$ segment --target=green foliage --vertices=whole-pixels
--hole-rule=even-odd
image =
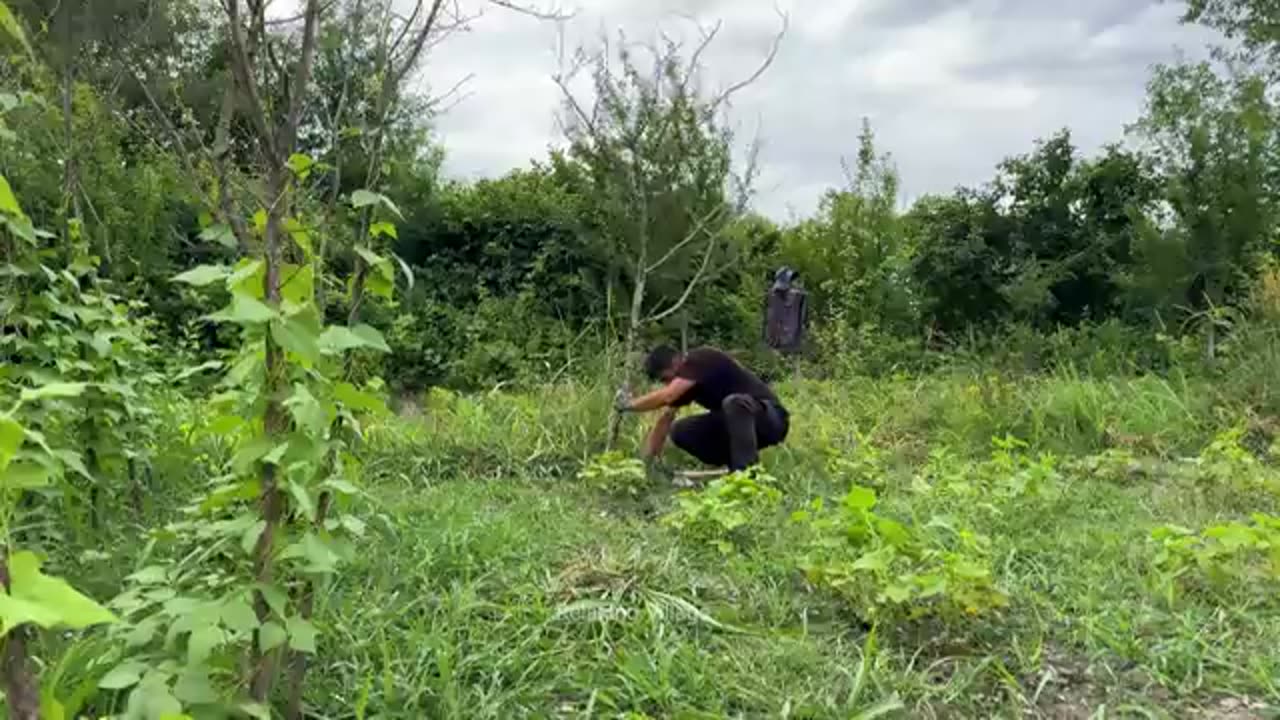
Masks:
[[[1170,606],[1174,605],[1180,593],[1209,592],[1221,597],[1244,595],[1264,603],[1272,600],[1280,584],[1280,518],[1263,513],[1254,513],[1249,524],[1236,521],[1211,525],[1197,532],[1174,524],[1163,524],[1151,531],[1151,539],[1159,549],[1152,559],[1153,581]]]
[[[801,262],[786,258],[819,291],[814,300],[827,311],[825,344],[832,355],[838,354],[837,348],[866,347],[863,343],[852,342],[851,334],[865,335],[880,330],[891,336],[912,333],[918,325],[917,303],[909,277],[914,250],[897,209],[899,177],[889,155],[878,156],[870,123],[864,119],[854,168],[846,168],[848,188],[827,193],[821,201],[817,216],[788,233],[783,247],[796,250]]]
[[[209,422],[200,430],[231,450],[220,475],[184,509],[188,519],[170,524],[154,539],[165,552],[158,562],[131,575],[129,588],[114,603],[130,620],[120,635],[130,650],[126,662],[153,668],[137,679],[130,702],[151,703],[156,695],[181,706],[229,708],[241,704],[232,685],[211,678],[233,676],[244,652],[267,658],[286,646],[293,653],[315,654],[317,631],[302,598],[337,574],[340,564],[354,559],[354,542],[364,535],[365,523],[348,509],[355,496],[359,462],[353,451],[364,419],[384,411],[377,383],[362,389],[343,379],[344,357],[355,351],[387,351],[382,334],[368,324],[324,326],[315,302],[314,264],[285,264],[280,270],[279,304],[271,303],[264,284],[264,262],[246,257],[233,266],[202,266],[180,274],[174,281],[201,287],[221,285],[229,296],[228,305],[208,318],[240,328],[242,344],[208,403]],[[286,430],[273,430],[263,413],[264,395],[278,392]],[[270,367],[264,351],[273,344],[288,363]],[[271,567],[280,580],[263,585],[262,567]],[[259,509],[276,505],[284,523]],[[185,653],[174,641],[185,638]]]
[[[811,537],[800,567],[813,584],[831,590],[870,620],[881,622],[936,616],[951,621],[989,613],[1006,605],[1009,598],[996,584],[991,565],[991,539],[954,524],[950,518],[938,516],[915,528],[874,512],[878,497],[873,489],[855,484],[834,508],[828,508],[821,498],[812,502],[809,509],[793,513],[793,520],[805,526]]]
[[[589,485],[605,492],[636,497],[646,490],[649,484],[644,462],[614,450],[593,457],[578,473],[578,478]]]
[[[1229,39],[1238,42],[1246,60],[1259,61],[1273,73],[1280,58],[1280,36],[1274,24],[1274,8],[1265,0],[1190,0],[1186,5],[1183,22],[1198,23],[1222,32]]]
[[[1210,66],[1161,67],[1151,78],[1147,111],[1134,129],[1141,144],[1082,157],[1065,130],[998,164],[992,182],[899,207],[897,171],[864,122],[842,187],[825,192],[815,215],[779,226],[734,203],[730,123],[716,97],[705,97],[678,46],[660,45],[653,68],[631,49],[585,56],[600,102],[599,123],[567,122],[569,149],[498,179],[446,184],[438,176],[442,150],[430,139],[424,98],[398,87],[383,96],[377,39],[387,7],[338,6],[323,14],[314,83],[318,100],[306,108],[299,148],[285,159],[309,218],[285,220],[299,253],[317,258],[316,280],[323,317],[339,317],[357,284],[368,294],[364,320],[387,330],[399,319],[382,371],[393,386],[417,389],[436,384],[471,389],[593,371],[582,359],[627,336],[641,244],[654,267],[644,275],[641,319],[649,340],[687,330],[690,339],[752,353],[759,351],[760,307],[769,272],[784,263],[799,269],[809,290],[820,372],[883,375],[930,370],[972,351],[1041,371],[1070,363],[1085,372],[1165,370],[1197,340],[1217,348],[1223,312],[1241,298],[1273,233],[1275,124],[1268,98],[1265,49],[1273,46],[1254,3],[1214,1],[1192,4],[1186,17],[1244,38],[1255,62],[1236,74],[1219,74]],[[194,266],[233,262],[239,245],[226,219],[206,209],[218,185],[201,157],[174,143],[210,139],[228,47],[213,38],[216,16],[186,1],[150,13],[143,3],[115,0],[107,7],[67,1],[49,18],[34,3],[14,3],[10,31],[66,21],[35,50],[57,72],[68,57],[93,58],[72,68],[71,125],[80,217],[67,217],[66,172],[46,158],[65,155],[61,79],[38,73],[0,103],[4,174],[25,199],[23,215],[0,210],[0,222],[31,243],[35,227],[66,228],[78,221],[115,294],[148,302],[160,342],[174,342],[213,299],[160,282]],[[251,187],[250,122],[232,130],[233,185]],[[198,353],[228,349],[234,339],[206,323],[192,349]],[[108,18],[131,25],[118,52],[106,50],[98,26]],[[292,59],[296,40],[268,32],[271,51]],[[382,359],[363,354],[355,364],[366,377]],[[414,287],[393,303],[388,293],[403,278]],[[706,257],[707,271],[670,315]],[[270,103],[281,103],[283,88],[262,88]]]
[[[1123,448],[1109,448],[1101,453],[1072,459],[1064,469],[1071,474],[1109,482],[1124,483],[1147,477],[1149,470],[1131,451]]]
[[[46,575],[40,571],[40,560],[28,550],[9,554],[7,561],[9,580],[8,586],[0,596],[0,633],[7,635],[15,628],[29,623],[44,629],[60,628],[80,630],[94,625],[115,623],[116,616],[74,589],[62,579]],[[15,487],[7,482],[6,487]]]
[[[53,533],[32,533],[46,504],[77,499],[77,485],[91,484],[95,493],[107,479],[100,474],[111,457],[123,457],[144,423],[141,409],[132,413],[129,404],[139,401],[134,384],[140,367],[132,364],[143,344],[117,299],[96,289],[82,290],[91,281],[92,261],[81,246],[70,247],[70,263],[64,268],[46,265],[34,242],[47,234],[34,231],[7,182],[0,178],[0,242],[5,243],[4,301],[0,301],[0,349],[6,361],[0,373],[0,417],[0,576],[0,632],[5,643],[6,706],[14,713],[33,702],[37,686],[26,665],[28,657],[19,640],[31,625],[40,629],[79,630],[116,622],[117,617],[61,578],[42,572],[42,558],[19,545],[46,542]],[[63,507],[68,519],[74,519],[76,507],[70,503]]]
[[[920,494],[937,494],[958,498],[976,507],[999,511],[1001,507],[1012,510],[1019,504],[1031,505],[1044,498],[1053,496],[1061,491],[1058,482],[1061,478],[1056,457],[1049,453],[1030,455],[1026,441],[1008,435],[991,439],[992,449],[988,458],[979,462],[964,461],[943,447],[933,448],[929,455],[929,461],[915,477],[911,487]]]
[[[6,3],[0,3],[0,29],[4,30],[10,38],[17,42],[30,54],[31,49],[21,25]]]
[[[723,554],[730,554],[749,541],[749,534],[753,526],[766,521],[778,509],[783,495],[776,486],[777,480],[758,468],[733,473],[714,479],[702,490],[681,492],[677,499],[677,507],[662,518],[662,523],[697,542],[710,544]]]
[[[1259,461],[1241,443],[1246,430],[1242,427],[1234,427],[1219,433],[1193,461],[1203,479],[1213,483],[1224,484],[1231,484],[1246,478],[1251,478],[1256,476],[1260,467]]]
[[[989,459],[978,467],[979,477],[995,489],[997,496],[1007,499],[1033,499],[1055,489],[1053,485],[1060,477],[1057,470],[1057,459],[1050,453],[1040,453],[1033,458],[1028,451],[1028,444],[1018,438],[1006,435],[992,439],[993,450]]]
[[[1154,220],[1143,220],[1142,231],[1144,256],[1150,269],[1138,267],[1135,282],[1157,303],[1153,309],[1169,313],[1170,305],[1186,303],[1198,311],[1213,310],[1236,297],[1253,258],[1264,250],[1276,218],[1271,200],[1277,187],[1272,173],[1267,169],[1277,150],[1277,119],[1262,79],[1247,74],[1221,78],[1207,64],[1158,67],[1150,82],[1148,108],[1137,128],[1152,146],[1152,161],[1166,186],[1163,194],[1172,207],[1175,223],[1158,226]],[[1143,278],[1144,272],[1160,272],[1160,276]]]
[[[828,448],[827,453],[826,471],[829,476],[836,479],[842,484],[880,487],[885,484],[887,468],[883,450],[876,446],[869,435],[858,433],[855,439],[855,444],[852,452],[845,453],[834,447]]]
[[[1280,497],[1280,476],[1273,467],[1259,459],[1255,452],[1244,446],[1246,429],[1242,424],[1222,430],[1194,457],[1184,458],[1176,474],[1207,497],[1218,498],[1229,507],[1249,509],[1258,507],[1258,503],[1273,497]]]

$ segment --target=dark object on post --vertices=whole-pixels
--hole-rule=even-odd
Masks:
[[[764,339],[768,346],[784,353],[792,353],[799,350],[804,339],[804,332],[807,321],[807,293],[802,289],[793,285],[798,276],[797,272],[791,268],[784,266],[775,271],[774,281],[766,299],[764,331]]]

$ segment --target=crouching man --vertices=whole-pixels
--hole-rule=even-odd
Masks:
[[[635,399],[620,398],[617,409],[622,412],[645,412],[662,409],[661,414],[649,436],[644,452],[646,459],[652,461],[660,455],[669,434],[675,445],[707,465],[732,471],[744,470],[758,463],[760,450],[784,442],[789,430],[789,414],[768,385],[729,355],[714,348],[700,347],[681,354],[667,346],[659,346],[650,352],[645,362],[645,373],[651,380],[665,383],[662,387]],[[708,412],[676,420],[677,411],[694,402]]]

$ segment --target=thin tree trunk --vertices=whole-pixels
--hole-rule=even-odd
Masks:
[[[643,309],[649,265],[648,247],[649,235],[648,221],[649,217],[647,201],[637,181],[637,173],[634,168],[629,168],[629,182],[634,200],[640,204],[640,218],[637,224],[639,235],[631,302],[628,317],[628,325],[624,343],[619,394],[630,394],[633,358],[643,317]],[[612,450],[616,445],[621,428],[622,414],[614,407],[610,420],[606,442],[606,450]],[[635,157],[640,158],[638,152]]]
[[[144,475],[138,471],[138,463],[136,457],[129,457],[127,461],[127,469],[130,486],[130,497],[134,513],[140,516],[144,510]]]
[[[272,584],[275,537],[284,514],[284,498],[278,484],[277,465],[266,463],[262,467],[261,516],[265,525],[254,551],[254,579],[264,587]],[[278,308],[280,303],[281,225],[288,208],[286,168],[272,168],[268,185],[268,197],[277,198],[269,211],[265,231],[265,258],[264,297],[270,306]],[[282,402],[286,367],[283,352],[268,331],[265,343],[265,363],[267,403],[264,414],[264,429],[268,438],[280,439],[288,430],[288,420]],[[277,651],[263,654],[259,649],[260,644],[255,641],[253,671],[250,687],[251,698],[259,702],[266,702],[274,680]],[[266,622],[271,611],[264,594],[258,590],[255,594],[255,609],[260,622]]]
[[[3,638],[4,646],[2,661],[4,666],[2,670],[8,716],[11,720],[40,720],[40,707],[38,687],[29,665],[26,643],[27,626],[23,625],[14,628]],[[7,549],[0,549],[0,580],[6,591],[10,588],[10,579],[7,561]]]
[[[302,720],[303,716],[302,707],[304,682],[308,664],[307,654],[301,652],[293,652],[290,659],[289,678],[289,696],[285,717],[289,720]],[[317,581],[304,582],[302,594],[298,601],[298,610],[301,617],[309,621],[313,615]],[[316,528],[323,527],[332,498],[330,493],[326,491],[321,495],[317,509],[315,523]]]
[[[72,19],[69,15],[72,11],[69,7],[63,10],[64,42],[68,55],[64,60],[61,94],[64,139],[64,160],[63,199],[66,204],[64,223],[64,250],[70,252],[73,239],[72,223],[81,220],[81,213],[79,195],[76,191],[78,182],[78,165],[75,148],[73,92],[75,79],[72,42]]]
[[[639,263],[633,291],[622,355],[622,363],[619,373],[619,395],[629,395],[631,391],[631,376],[641,323],[645,291],[646,275],[644,269],[647,258],[642,251]],[[616,446],[620,433],[623,416],[617,409],[612,408],[606,441],[606,450],[611,450]]]

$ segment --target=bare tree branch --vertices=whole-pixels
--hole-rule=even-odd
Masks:
[[[433,0],[432,4],[424,23],[416,35],[407,55],[402,61],[399,68],[390,68],[390,72],[384,82],[391,82],[394,86],[399,87],[404,78],[415,66],[428,39],[434,29],[440,11],[444,4],[444,0]]]
[[[274,18],[264,19],[264,26],[277,26],[290,25],[304,19],[307,15],[307,11],[305,8],[294,15],[281,18]],[[330,0],[321,7],[321,14],[325,14],[334,8],[337,4],[339,0]]]
[[[240,18],[239,0],[222,0],[228,19],[233,51],[235,58],[231,65],[237,81],[245,91],[250,107],[251,120],[257,129],[264,150],[270,157],[279,157],[275,145],[275,136],[268,124],[268,116],[258,86]]]
[[[644,320],[644,324],[659,322],[679,311],[685,305],[695,288],[699,286],[708,268],[715,249],[717,245],[716,239],[720,233],[716,233],[709,240],[701,263],[694,275],[689,281],[680,297],[670,306],[663,311],[654,313]]]
[[[688,93],[688,86],[692,78],[696,76],[700,63],[700,58],[719,33],[722,27],[722,21],[718,21],[709,31],[694,19],[694,22],[701,36],[701,40],[692,54],[678,85],[679,97],[684,98]],[[656,137],[659,144],[663,141],[674,119],[673,114],[668,113],[664,118]],[[658,63],[660,68],[664,60],[660,59]],[[673,52],[678,48],[670,48],[668,52]]]
[[[237,210],[230,189],[230,127],[234,117],[235,99],[235,83],[229,77],[225,88],[215,135],[213,154],[213,161],[218,187],[216,210],[223,222],[230,227],[242,251],[249,247],[249,233],[242,216]]]
[[[778,53],[783,39],[789,28],[789,15],[780,9],[774,8],[781,21],[781,27],[774,37],[769,51],[765,58],[752,74],[740,81],[731,85],[715,98],[710,104],[715,109],[730,99],[733,95],[757,81],[772,64]]]
[[[190,160],[190,153],[185,142],[167,114],[162,108],[144,80],[133,66],[119,58],[124,64],[134,81],[141,89],[158,120],[169,135],[181,160],[184,164],[190,178],[198,177]],[[209,155],[207,148],[201,147],[204,152]]]
[[[699,237],[706,225],[713,221],[723,210],[723,206],[717,205],[696,222],[695,226],[684,238],[674,245],[660,258],[646,267],[644,271],[647,275],[657,270],[672,258],[681,250]]]
[[[749,146],[747,157],[747,165],[741,174],[732,174],[731,178],[735,191],[735,211],[740,214],[746,210],[752,195],[752,191],[759,174],[759,154],[761,143],[758,134]]]
[[[305,9],[304,11],[292,16],[281,18],[273,18],[265,20],[268,26],[279,26],[292,24],[303,19],[306,15]]]
[[[561,91],[573,114],[582,125],[586,128],[589,135],[596,141],[599,137],[596,123],[595,107],[590,115],[569,87],[569,83],[586,67],[587,60],[580,47],[574,54],[572,63],[566,67],[564,25],[559,26],[557,38],[558,69],[552,80]],[[595,106],[598,107],[600,102],[599,97]]]
[[[317,30],[319,24],[320,6],[319,0],[308,0],[300,57],[296,68],[290,100],[289,112],[281,129],[281,134],[276,144],[281,152],[291,153],[296,145],[298,129],[303,109],[303,100],[310,82],[315,50]],[[274,162],[282,162],[286,158],[277,156]]]
[[[705,29],[700,23],[697,23],[701,37],[700,42],[693,52],[687,65],[682,86],[682,90],[686,86],[689,78],[693,77],[700,64],[702,55],[715,39],[723,27],[723,21],[717,21],[709,30]]]
[[[525,5],[519,4],[510,0],[488,0],[492,5],[519,13],[539,20],[560,21],[571,19],[576,16],[577,11],[541,10]]]
[[[447,91],[431,99],[428,103],[428,108],[433,115],[443,114],[469,97],[469,93],[461,93],[462,88],[475,77],[475,73],[470,73],[457,82]],[[445,101],[456,95],[457,97],[445,104]]]
[[[404,25],[397,37],[391,44],[387,52],[389,58],[394,56],[402,43],[412,29],[416,20],[421,13],[423,6],[423,0],[416,0],[412,11],[404,21]],[[386,18],[388,28],[395,17],[393,13]]]
[[[198,173],[190,158],[195,154],[203,155],[213,166],[219,187],[218,195],[211,210],[218,219],[232,229],[242,250],[247,247],[248,231],[236,208],[230,191],[233,179],[229,170],[228,161],[230,154],[230,126],[234,116],[234,81],[229,78],[220,107],[218,123],[215,127],[214,146],[210,148],[197,139],[189,146],[137,69],[122,58],[122,63],[131,77],[141,90],[153,113],[172,143],[190,179],[198,177]],[[134,126],[143,129],[142,125],[131,121]]]
[[[598,134],[593,116],[588,115],[577,98],[569,89],[567,85],[567,81],[561,76],[557,76],[552,79],[561,90],[578,120],[586,127],[588,133],[593,139],[598,138]]]

